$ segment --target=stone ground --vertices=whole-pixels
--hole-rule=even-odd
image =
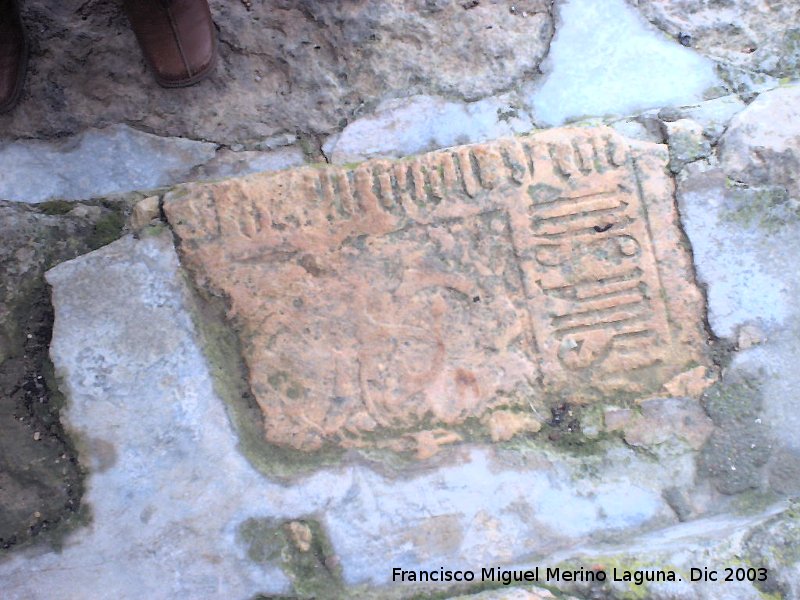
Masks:
[[[213,3],[222,59],[212,78],[188,90],[163,90],[152,84],[118,3],[28,0],[23,9],[32,42],[30,74],[21,105],[0,121],[0,596],[12,598],[262,597],[335,598],[800,598],[800,528],[795,498],[800,494],[800,341],[800,274],[800,9],[792,2],[665,0],[402,1]],[[691,253],[695,276],[680,284],[703,291],[706,372],[680,379],[641,403],[625,395],[580,407],[568,393],[558,403],[546,395],[487,424],[461,421],[455,434],[426,422],[411,446],[379,448],[368,445],[417,426],[388,424],[373,440],[368,420],[357,421],[358,450],[327,449],[308,456],[280,445],[264,450],[262,424],[265,402],[247,331],[262,332],[249,308],[239,309],[193,265],[183,226],[170,211],[170,201],[188,190],[225,190],[234,208],[245,205],[247,183],[175,185],[321,163],[345,166],[374,158],[401,158],[460,144],[482,142],[565,125],[609,127],[632,144],[664,144],[664,180],[674,177],[680,251]],[[530,568],[535,565],[588,570],[675,569],[683,582],[541,582],[537,585],[429,586],[391,583],[391,569]],[[691,567],[768,569],[765,581],[689,581]],[[258,281],[263,255],[285,247],[232,245],[241,281]],[[356,235],[352,251],[390,258],[392,252]],[[300,257],[297,264],[311,275],[325,266]],[[287,381],[265,378],[289,398],[295,394]],[[307,280],[290,275],[287,290]],[[397,362],[411,373],[420,364]]]

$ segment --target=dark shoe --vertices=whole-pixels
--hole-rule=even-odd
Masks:
[[[0,113],[7,112],[15,106],[21,94],[26,70],[28,50],[27,42],[20,18],[18,8],[14,0],[0,0]]]
[[[207,0],[125,0],[125,9],[146,60],[153,71],[157,82],[164,87],[182,87],[192,85],[207,76],[213,69],[216,60],[217,38]]]

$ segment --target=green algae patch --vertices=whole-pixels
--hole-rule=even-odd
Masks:
[[[323,598],[335,600],[351,597],[345,592],[340,569],[331,545],[322,527],[315,519],[304,519],[280,522],[270,519],[260,519],[252,518],[245,521],[239,526],[238,535],[240,541],[246,549],[248,558],[254,562],[262,565],[273,564],[279,565],[292,583],[295,597],[304,598]]]
[[[168,230],[168,226],[163,223],[155,223],[146,226],[141,229],[137,234],[140,239],[143,239],[153,237],[157,237],[163,234]]]
[[[50,201],[44,202],[38,205],[38,209],[43,213],[50,216],[57,216],[66,214],[72,210],[77,204],[63,200],[52,200]]]
[[[790,225],[797,223],[800,219],[800,210],[792,202],[787,190],[780,186],[766,187],[756,187],[750,188],[732,184],[730,194],[731,200],[721,214],[721,219],[745,228],[757,227],[770,233],[775,233]]]
[[[88,240],[88,244],[95,249],[102,247],[118,239],[122,235],[126,220],[121,208],[114,207],[95,222],[92,233]]]
[[[753,530],[746,538],[744,557],[749,565],[768,569],[769,576],[766,581],[754,583],[764,598],[788,598],[793,585],[793,579],[800,562],[800,502],[792,501],[786,510],[773,517]]]

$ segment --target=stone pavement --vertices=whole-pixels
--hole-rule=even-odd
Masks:
[[[30,78],[20,108],[0,120],[0,596],[12,598],[542,598],[800,598],[798,375],[799,346],[800,166],[800,11],[791,3],[732,0],[723,6],[682,0],[469,2],[249,2],[212,5],[221,40],[221,66],[211,79],[185,91],[161,90],[151,83],[118,5],[30,0],[24,9],[33,42]],[[583,577],[531,581],[399,582],[392,570],[524,570],[538,567],[574,571]],[[691,581],[691,568],[743,569],[733,582]]]

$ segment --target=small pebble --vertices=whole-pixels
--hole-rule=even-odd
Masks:
[[[35,441],[39,441],[41,437],[40,431],[39,433],[38,431],[34,433],[33,438]]]

